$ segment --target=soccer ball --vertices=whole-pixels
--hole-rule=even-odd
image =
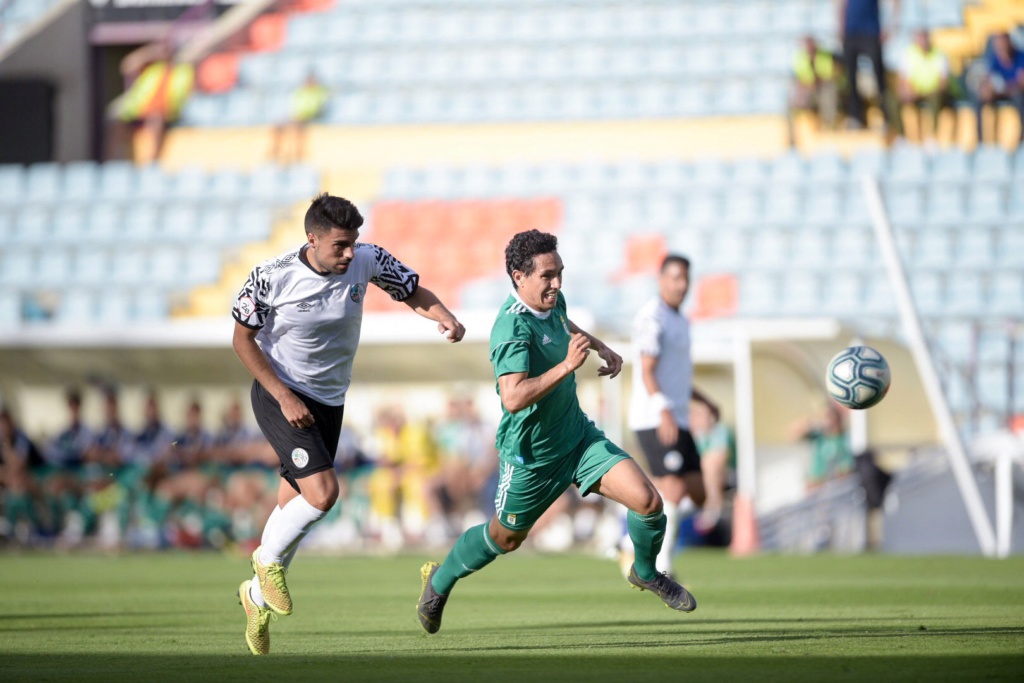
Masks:
[[[828,366],[826,377],[826,382],[829,393],[839,404],[852,409],[864,409],[872,407],[882,400],[890,387],[891,377],[890,369],[884,357],[876,350],[867,346],[853,346],[842,351],[833,357]]]

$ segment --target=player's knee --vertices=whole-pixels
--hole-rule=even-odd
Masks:
[[[656,514],[663,510],[663,502],[661,494],[652,486],[646,488],[643,496],[638,502],[635,512],[644,516]]]

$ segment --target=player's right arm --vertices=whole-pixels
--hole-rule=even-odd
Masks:
[[[233,348],[236,354],[255,379],[277,400],[285,417],[292,426],[300,428],[310,427],[314,422],[314,418],[304,403],[280,380],[263,352],[254,340],[260,330],[248,327],[236,321],[233,337]]]
[[[516,413],[533,405],[549,393],[563,380],[570,375],[584,363],[589,353],[590,339],[582,333],[575,333],[571,337],[566,358],[541,375],[534,377],[528,377],[528,372],[517,372],[504,374],[498,377],[499,389],[503,406],[511,413]]]

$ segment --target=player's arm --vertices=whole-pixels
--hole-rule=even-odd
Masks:
[[[597,351],[598,355],[605,363],[604,367],[599,368],[598,373],[601,376],[608,376],[613,378],[619,374],[622,368],[623,360],[619,355],[599,339],[579,327],[570,320],[568,321],[570,332],[574,334],[581,334],[589,340],[591,348]]]
[[[658,411],[660,421],[656,431],[659,441],[662,445],[669,446],[675,444],[678,439],[678,427],[673,410],[674,407],[662,392],[656,377],[655,372],[658,362],[658,355],[640,354],[640,368],[643,384],[654,404],[654,409]]]
[[[314,418],[304,403],[280,380],[263,352],[256,343],[255,338],[260,330],[248,327],[236,321],[233,337],[233,349],[243,364],[260,384],[277,400],[285,417],[292,426],[301,428],[310,427],[314,422]]]
[[[574,333],[570,341],[566,359],[538,377],[528,377],[528,372],[518,372],[501,375],[498,380],[500,394],[503,406],[511,413],[516,413],[535,404],[554,389],[560,382],[570,375],[584,363],[589,353],[590,339],[581,333]]]
[[[418,286],[414,292],[403,301],[418,314],[426,318],[438,323],[438,329],[441,334],[446,335],[449,341],[453,343],[460,341],[465,333],[465,328],[445,306],[434,293],[422,286]]]

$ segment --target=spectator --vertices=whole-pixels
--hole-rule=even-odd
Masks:
[[[838,72],[834,57],[830,52],[819,47],[813,36],[805,36],[793,59],[789,115],[789,127],[790,145],[795,146],[794,116],[799,111],[813,111],[817,113],[819,125],[834,130],[839,104]]]
[[[447,416],[437,429],[436,438],[441,456],[441,469],[431,483],[434,498],[440,502],[449,531],[463,528],[468,515],[473,518],[471,526],[485,521],[492,511],[481,512],[490,503],[481,498],[491,477],[497,470],[497,455],[492,444],[491,432],[485,428],[472,398],[449,398]]]
[[[703,533],[709,532],[717,526],[722,516],[726,491],[732,484],[736,463],[735,443],[732,432],[724,423],[720,422],[720,412],[718,406],[695,397],[690,406],[690,420],[692,431],[701,459],[701,467],[706,489],[706,499],[702,510],[698,514],[695,524],[697,530]]]
[[[78,390],[70,390],[65,397],[68,411],[68,425],[48,445],[44,452],[45,464],[42,471],[44,496],[56,531],[61,534],[60,543],[66,546],[75,546],[80,543],[91,524],[91,512],[85,503],[82,471],[88,451],[94,443],[94,434],[82,422],[82,396]]]
[[[854,470],[855,464],[845,427],[843,414],[837,405],[831,403],[821,417],[802,420],[792,426],[791,435],[796,439],[810,440],[812,449],[811,460],[808,475],[808,487],[812,490],[818,488],[827,481],[845,476]]]
[[[843,47],[844,70],[849,89],[847,101],[848,127],[865,128],[867,123],[864,101],[858,87],[858,62],[862,55],[871,61],[877,86],[879,101],[887,125],[891,126],[893,122],[887,103],[887,93],[882,45],[886,36],[882,29],[880,0],[839,0],[839,17],[840,37]],[[900,0],[892,0],[891,11],[893,17],[899,17]]]
[[[916,115],[917,122],[918,139],[923,142],[927,139],[933,140],[937,136],[940,114],[943,108],[951,107],[952,103],[949,94],[949,69],[947,57],[931,44],[929,32],[925,29],[919,29],[914,36],[914,40],[906,49],[901,62],[898,86],[898,95],[904,116],[906,108],[912,108]],[[926,138],[923,124],[922,109],[927,109],[931,119],[930,137]],[[902,130],[907,131],[907,119],[902,120]]]
[[[17,425],[10,411],[6,407],[0,410],[0,490],[4,494],[0,499],[3,503],[4,516],[0,523],[0,537],[12,536],[22,543],[28,543],[33,532],[43,527],[40,511],[40,493],[34,474],[43,461],[41,453],[34,443]]]
[[[1017,110],[1021,124],[1020,140],[1024,140],[1024,53],[1015,49],[1007,33],[1000,33],[992,37],[990,50],[984,59],[985,65],[985,73],[979,85],[976,103],[977,137],[979,145],[984,143],[983,110],[988,105],[994,105],[1000,102],[1011,102]],[[993,135],[994,141],[998,141],[998,126],[994,126]],[[994,118],[998,123],[998,115]]]
[[[121,61],[121,71],[126,83],[125,92],[110,104],[107,111],[107,138],[105,142],[107,160],[130,156],[141,162],[153,162],[160,158],[167,126],[176,121],[193,87],[195,73],[193,64],[177,60],[172,45],[164,40],[141,47],[129,54]],[[149,151],[135,150],[128,155],[134,133],[140,129],[148,134]]]
[[[310,71],[302,85],[292,93],[290,104],[290,117],[288,121],[275,126],[274,130],[271,156],[273,160],[279,163],[298,163],[304,159],[307,128],[308,124],[320,118],[326,109],[330,91],[318,81],[315,72]],[[288,133],[292,134],[291,155],[287,154],[285,148],[285,139]]]

